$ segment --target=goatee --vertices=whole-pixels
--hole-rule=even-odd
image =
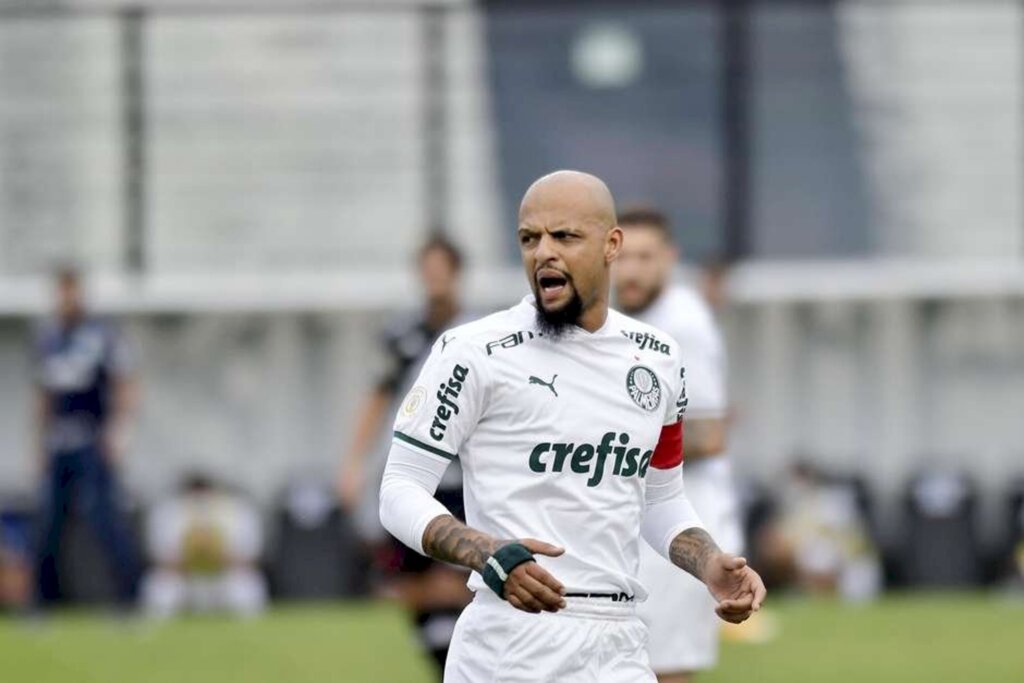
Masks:
[[[583,312],[583,302],[574,288],[571,300],[564,306],[557,310],[545,310],[542,304],[539,291],[535,292],[536,314],[536,324],[538,329],[544,336],[554,339],[559,339],[569,330],[577,324]]]

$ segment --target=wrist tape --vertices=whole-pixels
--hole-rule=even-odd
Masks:
[[[505,600],[504,587],[509,575],[513,569],[521,564],[534,560],[534,556],[522,543],[511,543],[498,549],[487,560],[482,575],[486,585],[490,588],[500,597]]]

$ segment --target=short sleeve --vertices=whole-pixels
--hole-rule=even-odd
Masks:
[[[468,342],[460,339],[456,333],[445,333],[435,344],[418,377],[399,407],[394,426],[394,441],[415,451],[452,460],[457,456],[464,443],[474,430],[483,412],[487,383],[485,361],[481,353]]]
[[[665,402],[666,408],[664,415],[663,425],[667,426],[680,422],[683,418],[688,406],[686,369],[678,359],[671,370],[669,400]]]

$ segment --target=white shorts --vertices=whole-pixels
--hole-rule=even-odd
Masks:
[[[655,683],[655,678],[646,660],[647,628],[637,616],[635,603],[614,601],[602,598],[567,598],[567,607],[557,613],[532,614],[517,610],[491,593],[481,591],[463,612],[456,625],[444,675],[445,683]]]
[[[661,674],[703,670],[713,667],[717,661],[720,621],[714,611],[715,603],[704,584],[669,562],[645,543],[641,543],[641,560],[640,579],[649,592],[648,600],[638,606],[638,614],[647,625],[650,632],[648,652],[652,669]],[[739,553],[743,544],[738,501],[735,493],[728,461],[721,457],[710,461],[684,465],[685,492],[710,534],[724,551]]]

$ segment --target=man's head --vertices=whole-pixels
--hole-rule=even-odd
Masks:
[[[458,298],[458,283],[462,268],[463,260],[462,253],[454,243],[440,234],[435,234],[427,240],[419,250],[417,261],[421,281],[426,295],[429,302],[452,302]]]
[[[670,281],[678,254],[673,242],[669,221],[662,212],[649,208],[634,208],[620,214],[618,221],[625,234],[622,250],[615,264],[614,277],[617,307],[629,314],[636,314],[647,308],[661,293]]]
[[[81,276],[78,270],[70,266],[62,266],[55,271],[54,276],[57,315],[63,324],[71,324],[82,318],[84,314],[84,298],[82,290]]]
[[[518,235],[523,264],[536,300],[539,326],[548,334],[556,337],[574,324],[592,331],[604,323],[608,303],[611,262],[618,256],[623,234],[616,224],[614,200],[607,186],[598,177],[575,171],[558,171],[536,180],[526,192],[520,205]]]

